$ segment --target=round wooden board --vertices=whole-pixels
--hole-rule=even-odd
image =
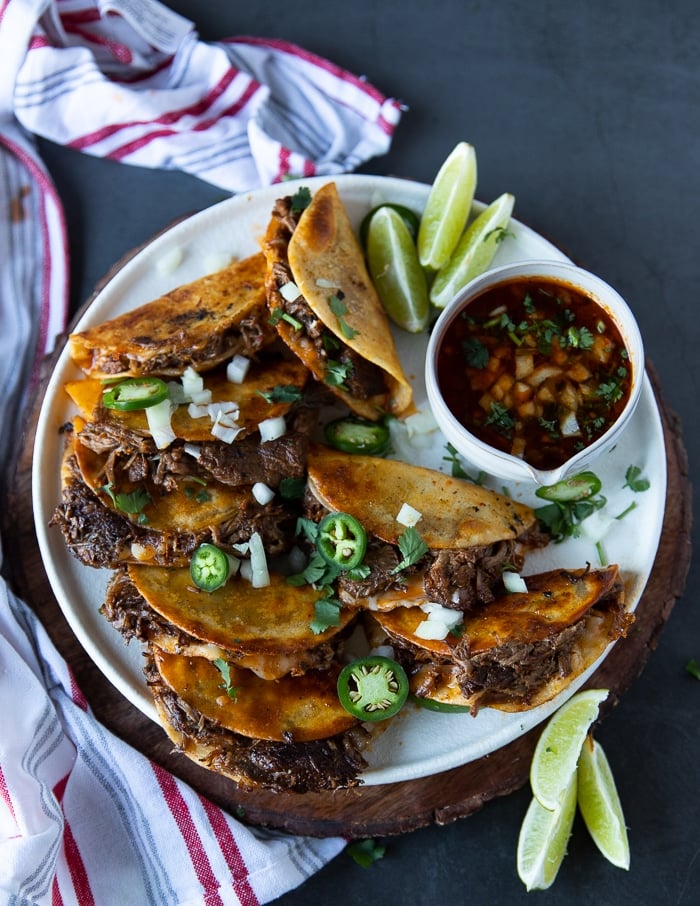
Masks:
[[[174,751],[164,732],[121,696],[94,664],[77,641],[56,602],[43,567],[35,536],[31,500],[31,475],[34,432],[44,389],[59,352],[46,360],[11,476],[7,504],[3,509],[3,541],[15,591],[34,609],[60,652],[72,668],[78,684],[98,719],[118,736],[233,814],[244,815],[247,822],[312,836],[342,835],[353,838],[399,834],[431,824],[446,824],[475,812],[491,799],[514,791],[527,783],[531,756],[539,734],[539,727],[485,758],[439,774],[404,782],[322,794],[275,794],[263,791],[242,791],[226,779],[202,768]],[[627,638],[618,642],[588,685],[608,688],[612,691],[602,710],[605,717],[641,672],[674,605],[683,592],[690,560],[691,499],[686,457],[679,422],[660,396],[658,379],[650,372],[663,422],[668,468],[666,508],[660,545],[648,584],[636,612],[636,620]]]

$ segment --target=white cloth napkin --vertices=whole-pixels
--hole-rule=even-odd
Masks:
[[[235,192],[295,176],[339,173],[387,150],[402,108],[363,80],[295,46],[278,41],[240,37],[209,44],[200,41],[191,23],[154,0],[0,0],[0,417],[0,491],[4,490],[12,444],[16,446],[24,399],[34,391],[38,365],[65,326],[68,294],[67,240],[60,200],[33,144],[32,132],[88,153],[143,166],[177,168]],[[67,666],[32,612],[0,578],[0,889],[4,902],[25,906],[128,903],[157,906],[267,903],[301,883],[344,848],[342,838],[320,840],[249,829],[112,735],[93,717]]]

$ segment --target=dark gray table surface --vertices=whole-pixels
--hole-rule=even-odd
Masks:
[[[516,215],[566,249],[571,256],[615,285],[634,308],[667,402],[679,414],[692,470],[700,449],[697,403],[700,381],[698,174],[700,138],[700,23],[696,0],[645,0],[539,3],[528,0],[415,0],[351,3],[275,0],[260,3],[178,0],[169,4],[196,22],[203,39],[249,34],[287,39],[366,77],[383,91],[408,105],[389,155],[367,162],[362,171],[430,181],[447,152],[462,138],[476,145],[479,163],[479,197],[489,201],[507,189],[516,195]],[[598,853],[579,821],[555,886],[547,892],[527,894],[515,871],[516,836],[530,796],[527,789],[488,804],[482,811],[447,827],[432,827],[386,841],[386,857],[364,870],[344,853],[280,904],[451,903],[684,904],[700,903],[700,683],[684,671],[687,660],[700,657],[700,576],[696,566],[644,673],[597,733],[613,766],[628,823],[632,857],[629,873],[613,868]],[[72,305],[77,309],[115,260],[175,219],[222,199],[222,191],[187,176],[108,163],[41,142],[40,146],[65,205],[71,246]]]

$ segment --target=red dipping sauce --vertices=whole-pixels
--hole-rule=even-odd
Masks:
[[[603,435],[624,409],[631,393],[632,377],[629,356],[617,326],[605,310],[577,287],[551,278],[525,277],[503,281],[477,295],[447,327],[437,358],[437,380],[446,404],[458,421],[480,440],[502,451],[521,458],[539,471],[556,468]]]

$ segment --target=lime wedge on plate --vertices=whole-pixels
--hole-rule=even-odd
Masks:
[[[574,772],[566,789],[560,806],[553,810],[544,808],[537,799],[533,797],[522,824],[518,840],[516,860],[518,875],[525,885],[527,890],[545,889],[551,886],[555,879],[566,852],[567,844],[570,837],[576,810],[576,773]]]
[[[623,812],[609,763],[601,746],[589,736],[583,744],[578,764],[578,805],[588,830],[601,853],[615,866],[629,870],[630,858],[630,850]]]
[[[411,333],[418,333],[426,327],[429,319],[429,300],[426,276],[420,264],[413,239],[401,215],[390,206],[382,206],[375,211],[369,222],[367,234],[367,257],[370,274],[383,306],[391,320],[399,327]]]
[[[459,142],[442,164],[431,186],[421,220],[418,233],[417,244],[420,263],[429,271],[437,271],[448,261],[465,228],[473,200],[477,176],[476,155],[473,146],[465,142]]]
[[[575,773],[582,746],[592,724],[598,715],[599,705],[608,695],[608,689],[593,689],[574,694],[550,719],[539,739],[531,762],[530,779],[533,794],[543,807],[552,810],[559,807]]]
[[[491,263],[500,243],[504,238],[515,200],[512,194],[504,193],[475,218],[465,231],[458,243],[448,262],[439,270],[431,287],[430,298],[436,307],[443,308],[470,281],[485,271]]]

